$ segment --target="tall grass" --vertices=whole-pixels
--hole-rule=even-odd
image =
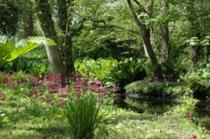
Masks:
[[[94,133],[98,125],[97,118],[98,120],[99,109],[100,109],[96,102],[96,97],[93,93],[89,92],[88,93],[80,97],[75,96],[77,95],[71,94],[69,97],[69,99],[66,105],[66,116],[68,120],[69,124],[69,128],[70,134],[72,139],[93,139],[94,135]]]

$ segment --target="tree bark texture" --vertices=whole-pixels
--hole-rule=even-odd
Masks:
[[[36,0],[37,4],[38,17],[40,21],[43,32],[44,32],[44,36],[45,36],[54,40],[55,41],[57,40],[55,28],[54,30],[54,24],[52,19],[51,8],[48,2],[48,0]],[[48,59],[54,73],[58,74],[62,74],[63,73],[63,69],[62,62],[60,57],[58,48],[57,47],[45,46],[46,51],[47,53]]]
[[[72,37],[70,31],[70,25],[72,20],[71,13],[68,13],[73,11],[71,11],[72,1],[64,0],[57,0],[58,6],[59,21],[59,25],[61,30],[64,35],[62,40],[63,40],[62,44],[64,59],[63,57],[64,61],[65,74],[67,74],[75,70],[74,68],[74,64],[72,48]],[[68,12],[68,7],[70,9]]]

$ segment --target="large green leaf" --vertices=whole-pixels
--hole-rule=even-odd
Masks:
[[[0,66],[4,65],[4,64],[12,61],[21,56],[38,47],[45,46],[56,46],[56,43],[52,40],[48,38],[42,37],[31,37],[29,38],[20,40],[20,41],[15,42],[10,40],[6,38],[4,39],[1,38],[0,41]]]

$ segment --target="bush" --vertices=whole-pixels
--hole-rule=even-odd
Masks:
[[[97,59],[99,60],[88,59],[81,61],[79,60],[74,63],[76,63],[75,65],[77,72],[78,72],[85,77],[94,77],[101,80],[105,82],[108,81],[114,82],[114,83],[118,84],[118,86],[122,88],[127,84],[133,81],[137,80],[142,79],[147,75],[152,75],[153,73],[153,71],[148,61],[144,59],[132,59],[134,58],[127,59],[127,58],[121,61],[118,61],[114,59]]]
[[[204,65],[204,66],[197,69],[191,73],[189,74],[187,74],[183,77],[182,78],[191,88],[193,90],[194,96],[195,97],[199,99],[206,99],[206,96],[210,96],[210,68],[210,64],[208,64]]]
[[[122,89],[127,84],[132,82],[133,81],[140,80],[146,77],[145,64],[145,60],[143,59],[135,59],[129,58],[131,59],[125,59],[124,61],[120,61],[118,65],[112,70],[110,76],[111,76],[111,80],[115,83]]]
[[[130,84],[126,85],[125,89],[127,94],[136,94],[136,93],[141,96],[147,95],[148,96],[170,96],[174,97],[179,96],[188,93],[192,92],[191,91],[191,90],[188,86],[183,83],[179,82],[170,82],[152,81],[148,81],[142,80],[144,81],[137,81]]]
[[[97,119],[98,117],[100,108],[99,107],[96,103],[96,99],[95,95],[89,92],[90,93],[88,93],[84,95],[79,98],[75,95],[70,95],[69,99],[66,105],[66,116],[68,120],[69,124],[69,128],[70,134],[73,139],[92,139],[94,136],[95,131],[98,125]]]
[[[86,59],[81,61],[79,60],[78,59],[75,63],[75,65],[77,72],[78,72],[85,77],[93,77],[97,78],[101,80],[104,80],[108,78],[111,73],[112,69],[118,65],[118,61],[113,59],[100,59],[96,60],[90,59]]]

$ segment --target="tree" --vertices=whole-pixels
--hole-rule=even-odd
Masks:
[[[163,75],[161,67],[158,62],[157,58],[152,47],[151,41],[151,37],[150,30],[151,32],[150,28],[145,25],[145,23],[144,23],[140,20],[139,20],[137,13],[131,0],[127,0],[128,5],[130,9],[132,16],[133,14],[134,20],[135,21],[138,28],[139,33],[141,36],[145,45],[147,52],[152,64],[154,69],[155,75],[156,76],[158,80],[162,80],[163,79]],[[138,12],[139,12],[138,14],[146,14],[148,13],[144,8],[137,0],[133,0],[133,2],[135,2],[138,7]]]
[[[191,43],[192,44],[193,42],[193,45],[191,45],[191,63],[192,61],[191,67],[189,71],[191,72],[197,68],[199,59],[202,59],[204,55],[205,57],[204,50],[205,46],[204,48],[202,41],[203,40],[207,37],[205,36],[209,36],[209,27],[207,23],[208,23],[209,17],[209,5],[210,3],[207,1],[206,0],[197,2],[198,1],[192,0],[186,0],[186,7],[187,18],[190,24],[190,30],[189,35]],[[208,55],[209,48],[207,44],[206,47],[206,55]]]
[[[67,72],[76,70],[74,68],[73,56],[72,49],[73,46],[72,41],[71,30],[70,26],[73,18],[72,16],[73,4],[74,0],[57,0],[58,6],[59,24],[62,33],[63,38],[62,41],[63,39],[62,45],[61,43],[63,49],[64,55],[64,59],[65,63],[64,65],[65,69],[65,73],[69,73]]]
[[[52,39],[56,41],[57,43],[57,37],[56,32],[54,28],[54,23],[52,19],[51,9],[49,4],[48,1],[49,0],[36,0],[37,4],[37,8],[38,14],[37,14],[41,24],[41,26],[43,30],[44,34],[43,34],[44,36]],[[57,47],[53,47],[45,46],[49,62],[52,68],[54,73],[62,73],[63,75],[63,67],[60,55]]]
[[[170,42],[169,30],[167,17],[168,15],[169,1],[167,0],[161,0],[162,9],[162,13],[163,19],[165,18],[164,22],[160,25],[160,32],[162,39],[161,57],[161,62],[165,64],[166,65],[168,65],[169,60],[169,56]]]

